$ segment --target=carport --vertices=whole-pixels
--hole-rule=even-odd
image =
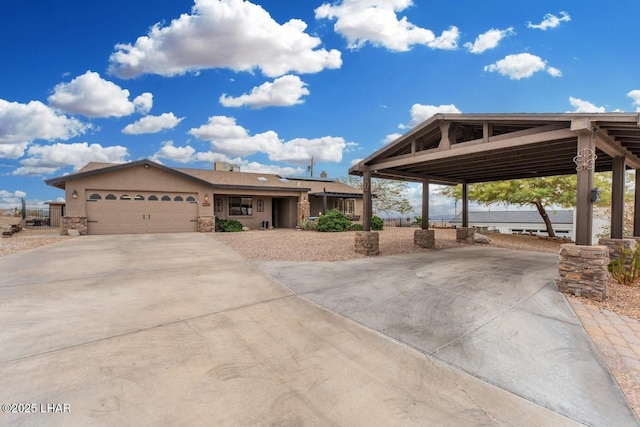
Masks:
[[[462,227],[459,231],[460,240],[473,241],[468,237],[474,232],[469,228],[467,188],[469,184],[505,180],[577,174],[576,228],[575,245],[565,248],[571,269],[564,268],[562,248],[559,285],[565,291],[601,298],[606,296],[606,264],[603,259],[608,253],[608,247],[592,246],[592,230],[594,182],[594,172],[612,171],[612,199],[611,238],[607,244],[623,246],[624,174],[626,168],[638,170],[640,166],[640,117],[637,113],[547,114],[437,114],[355,165],[349,170],[349,174],[363,176],[363,231],[356,234],[356,250],[370,255],[377,254],[377,234],[371,231],[371,179],[375,177],[421,183],[423,187],[422,206],[422,228],[416,231],[415,241],[428,246],[431,240],[428,228],[429,206],[428,184],[462,185]],[[640,236],[640,196],[640,175],[636,173],[634,217],[634,236]],[[600,270],[597,274],[582,275],[579,267],[583,260],[597,258]]]

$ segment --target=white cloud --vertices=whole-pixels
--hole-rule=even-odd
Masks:
[[[442,105],[439,106],[431,105],[413,104],[410,110],[411,116],[411,120],[408,125],[400,124],[398,128],[407,129],[414,127],[438,113],[449,114],[458,114],[462,112],[454,104]],[[396,134],[393,134],[388,136],[391,136]]]
[[[257,68],[270,77],[276,77],[293,71],[300,73],[315,73],[327,68],[339,68],[342,64],[340,51],[320,48],[321,40],[306,33],[307,23],[294,18],[280,26],[261,6],[242,0],[196,0],[191,13],[185,13],[165,27],[160,22],[151,28],[146,36],[139,37],[134,44],[126,43],[115,45],[116,51],[110,56],[110,71],[122,78],[132,78],[145,73],[173,76],[210,68],[229,68],[236,71],[251,71]]]
[[[504,58],[490,65],[484,66],[484,71],[493,72],[497,72],[502,75],[506,76],[513,80],[517,80],[530,77],[537,72],[541,71],[545,71],[554,77],[558,77],[562,75],[561,71],[554,67],[548,67],[545,60],[535,55],[528,53],[506,55]]]
[[[268,155],[270,160],[306,164],[312,156],[317,162],[341,162],[344,149],[349,145],[343,138],[327,136],[312,139],[298,138],[286,142],[281,140],[275,132],[271,130],[258,134],[252,135],[244,128],[236,124],[235,118],[224,116],[211,116],[207,124],[191,129],[189,133],[199,139],[209,141],[213,151],[230,156],[245,156],[260,152]]]
[[[472,53],[479,54],[491,49],[497,47],[501,40],[507,36],[515,34],[513,27],[511,27],[504,30],[495,29],[491,29],[477,37],[473,43],[468,42],[463,45]]]
[[[38,145],[31,146],[27,152],[27,158],[20,161],[22,166],[13,171],[12,175],[49,175],[64,167],[72,166],[75,171],[90,162],[123,163],[128,156],[127,148],[122,146],[117,146],[103,147],[99,144],[91,144],[84,142],[82,143],[73,143],[69,144],[59,143],[44,146]]]
[[[21,199],[26,197],[28,195],[24,192],[19,190],[12,191],[4,190],[0,189],[0,209],[10,209],[21,206]]]
[[[406,17],[398,18],[397,14],[412,5],[412,0],[344,0],[340,3],[333,4],[325,3],[315,9],[315,19],[328,19],[335,20],[334,30],[347,39],[350,49],[357,49],[368,43],[377,46],[381,46],[393,51],[409,51],[413,45],[426,45],[435,49],[456,49],[459,36],[458,28],[452,26],[438,37],[431,30],[419,27],[408,21]]]
[[[233,97],[223,94],[219,100],[222,105],[226,107],[235,107],[248,106],[252,108],[262,108],[272,106],[290,106],[303,103],[301,97],[309,94],[309,90],[305,87],[307,86],[298,76],[292,75],[286,75],[276,79],[272,82],[267,82],[257,87],[253,88],[250,94],[244,94],[238,97]]]
[[[352,160],[351,159],[350,166],[354,166],[355,165],[361,161],[365,159],[363,158],[356,158]]]
[[[146,116],[135,122],[128,125],[123,128],[122,132],[129,135],[142,134],[151,134],[159,132],[166,129],[172,129],[180,123],[185,118],[178,118],[171,112],[169,113],[164,113],[159,116]]]
[[[401,136],[403,135],[400,133],[391,133],[393,134],[389,134],[383,139],[382,143],[387,144],[392,142]],[[402,125],[399,127],[403,127],[406,125]]]
[[[39,101],[32,101],[26,104],[7,101],[0,98],[0,158],[11,158],[15,159],[21,157],[29,144],[36,139],[40,139],[48,141],[65,140],[85,133],[91,126],[83,123],[76,119],[60,114]]]
[[[601,113],[606,112],[605,107],[599,107],[592,103],[591,102],[572,97],[569,98],[570,103],[574,108],[574,113]]]
[[[633,105],[637,107],[636,111],[640,113],[640,90],[635,89],[627,93],[628,97],[632,98],[633,102]]]
[[[109,81],[102,79],[97,72],[88,71],[84,74],[77,77],[68,83],[60,83],[54,87],[54,92],[48,99],[50,105],[69,113],[81,114],[90,117],[121,117],[129,115],[136,111],[147,114],[152,105],[152,94],[146,93],[135,98],[133,102],[129,101],[130,92]]]
[[[568,13],[564,11],[560,11],[560,18],[550,13],[545,14],[540,24],[533,24],[530,22],[526,23],[528,28],[544,30],[557,27],[563,22],[567,22],[571,20],[571,19]]]
[[[176,162],[183,163],[187,163],[193,160],[196,151],[192,146],[176,147],[174,146],[172,141],[165,141],[161,149],[149,159],[153,161],[159,162],[163,159],[168,159]]]

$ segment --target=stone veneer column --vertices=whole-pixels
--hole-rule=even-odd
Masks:
[[[609,257],[611,260],[620,258],[620,254],[622,249],[628,249],[635,250],[636,244],[636,239],[632,238],[614,239],[610,238],[599,238],[599,245],[607,246],[609,250]]]
[[[369,256],[375,255],[379,255],[379,233],[371,231],[355,231],[355,252]]]
[[[418,229],[414,231],[414,244],[424,248],[435,248],[435,234],[434,230],[428,229]]]
[[[473,227],[457,227],[456,230],[456,241],[462,243],[471,244],[475,244],[475,231]]]
[[[215,217],[211,216],[199,216],[198,218],[197,229],[198,232],[213,232],[215,229]]]
[[[87,217],[81,216],[65,216],[62,220],[62,228],[61,233],[64,235],[70,235],[69,230],[76,230],[78,234],[83,235],[88,235],[88,222]]]
[[[297,203],[297,227],[301,227],[304,221],[308,220],[310,216],[310,204],[309,202],[305,200],[305,201]]]
[[[578,296],[582,296],[601,301],[607,298],[608,294],[608,287],[609,273],[607,267],[609,263],[609,248],[603,245],[591,246],[571,244],[564,244],[560,246],[559,261],[559,276],[556,282],[560,291]]]

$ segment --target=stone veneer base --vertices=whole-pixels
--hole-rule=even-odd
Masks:
[[[81,235],[88,235],[88,221],[87,217],[81,216],[64,216],[62,220],[61,234],[65,235],[69,235],[69,230],[75,230]]]
[[[215,217],[211,216],[199,216],[197,220],[197,231],[200,232],[211,232],[215,231]]]
[[[435,231],[428,229],[419,229],[414,231],[414,244],[421,247],[426,248],[435,248]]]
[[[560,246],[559,259],[559,275],[556,283],[560,291],[566,293],[602,301],[608,297],[608,287],[609,273],[607,269],[609,261],[609,248],[603,245],[591,246],[568,244],[564,244]]]
[[[456,241],[460,243],[475,244],[475,232],[474,228],[470,227],[457,227],[456,230]]]
[[[370,231],[355,231],[355,252],[369,256],[379,255],[379,233]]]

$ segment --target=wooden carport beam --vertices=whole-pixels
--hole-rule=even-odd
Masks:
[[[611,230],[611,238],[616,239],[623,239],[624,219],[624,193],[625,171],[625,160],[624,155],[620,157],[614,157],[612,165],[612,187]]]
[[[421,228],[425,230],[429,228],[429,179],[424,179],[422,183],[422,215]]]
[[[591,201],[591,191],[593,187],[594,178],[595,160],[591,164],[589,157],[595,155],[595,147],[594,134],[593,130],[589,131],[584,130],[579,132],[578,136],[576,161],[577,171],[577,189],[576,212],[576,231],[575,240],[577,245],[591,246],[592,239],[593,205]]]

